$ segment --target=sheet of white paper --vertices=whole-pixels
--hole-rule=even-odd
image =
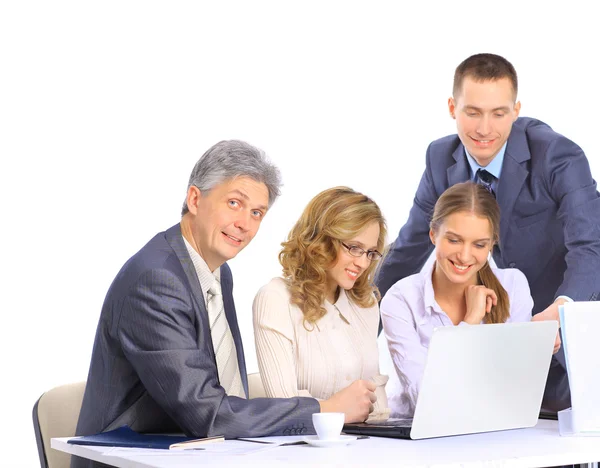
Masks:
[[[276,449],[285,443],[301,441],[303,436],[290,436],[287,437],[251,438],[255,440],[268,443],[262,443],[250,442],[242,440],[227,440],[223,443],[217,444],[210,444],[206,448],[209,453],[222,453],[238,455],[249,455],[255,453]]]
[[[274,449],[281,446],[283,444],[297,442],[302,440],[305,436],[278,436],[274,437],[250,438],[246,440],[258,441],[256,442],[250,442],[242,440],[227,440],[223,442],[204,444],[200,450],[193,449],[177,450],[150,449],[138,448],[116,447],[107,447],[107,449],[103,454],[109,456],[135,455],[136,456],[167,456],[172,457],[197,454],[200,455],[203,453],[237,455],[248,455]]]
[[[243,441],[254,441],[258,443],[263,443],[278,444],[280,445],[284,443],[290,443],[297,442],[302,440],[307,436],[272,436],[268,437],[248,438],[243,438]]]
[[[148,456],[163,456],[169,453],[169,456],[186,455],[197,453],[200,453],[204,450],[197,450],[193,449],[187,450],[170,450],[158,449],[140,448],[118,447],[110,447],[102,454],[108,456],[120,456],[125,455]]]

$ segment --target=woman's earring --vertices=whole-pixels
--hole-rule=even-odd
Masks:
[[[488,263],[490,262],[492,258],[492,254],[491,249],[488,254],[488,258],[487,259]]]

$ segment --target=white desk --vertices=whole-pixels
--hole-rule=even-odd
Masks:
[[[189,454],[170,456],[169,452],[159,456],[121,455],[117,457],[102,455],[107,448],[72,445],[67,443],[68,438],[53,438],[51,444],[52,448],[122,468],[168,468],[244,466],[326,466],[395,467],[473,467],[477,466],[494,467],[537,467],[593,463],[600,460],[600,439],[595,437],[560,437],[556,421],[540,420],[535,428],[414,441],[373,437],[369,439],[355,441],[347,446],[331,448],[317,448],[306,445],[278,447],[258,453],[242,455],[214,454],[201,451]],[[224,444],[242,444],[242,441],[225,441]]]

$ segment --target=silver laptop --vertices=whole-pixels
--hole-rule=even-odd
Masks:
[[[537,423],[558,327],[557,321],[536,322],[447,327],[436,328],[431,339],[426,363],[413,419],[407,425],[406,420],[391,420],[383,424],[346,424],[343,432],[377,436],[419,439],[531,427]]]

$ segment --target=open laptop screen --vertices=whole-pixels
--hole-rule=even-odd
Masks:
[[[436,328],[432,336],[410,434],[411,439],[416,439],[529,427],[537,423],[558,325],[556,321],[547,321]],[[369,435],[380,435],[400,427],[392,421],[391,425],[346,425],[344,430],[349,433],[357,433]],[[407,429],[401,429],[397,433],[405,433]]]

